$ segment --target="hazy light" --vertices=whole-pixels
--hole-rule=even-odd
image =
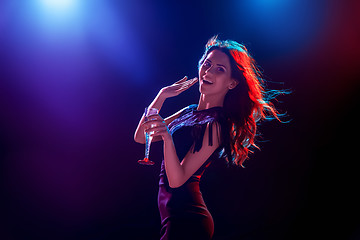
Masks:
[[[58,11],[68,10],[75,6],[76,2],[76,0],[40,0],[40,1],[44,6],[44,7],[54,10],[60,10]]]
[[[13,14],[14,19],[12,24],[17,27],[12,42],[16,43],[21,42],[21,48],[18,46],[15,48],[19,57],[29,52],[29,57],[33,57],[40,61],[40,57],[41,53],[46,61],[41,61],[44,70],[40,73],[44,75],[48,68],[55,72],[65,66],[67,69],[76,69],[86,65],[93,60],[97,62],[101,62],[105,64],[121,76],[127,75],[141,82],[149,78],[150,64],[145,61],[147,57],[147,50],[142,38],[138,37],[137,30],[123,12],[126,6],[121,8],[108,1],[80,0],[35,0],[31,1],[21,1],[21,8],[14,4],[13,11],[18,14]],[[77,76],[66,79],[78,79],[80,82],[83,78]],[[76,61],[70,64],[71,61],[67,60],[69,56]],[[83,70],[86,72],[92,72],[91,68]],[[78,74],[74,70],[74,75]],[[141,71],[138,70],[141,65]]]

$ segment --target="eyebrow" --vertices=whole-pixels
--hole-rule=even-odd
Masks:
[[[221,66],[225,68],[226,70],[226,66],[221,64],[216,64],[219,66]],[[208,61],[211,63],[213,62],[209,59],[205,59]]]

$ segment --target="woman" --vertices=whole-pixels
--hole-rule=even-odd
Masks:
[[[251,147],[255,146],[254,140],[256,133],[257,122],[262,119],[269,119],[278,118],[279,114],[269,101],[285,91],[264,91],[263,80],[254,60],[244,46],[234,41],[221,41],[215,36],[208,41],[205,52],[199,62],[199,78],[188,79],[185,77],[172,85],[162,88],[149,106],[160,110],[164,102],[168,98],[176,96],[189,88],[199,81],[200,98],[198,104],[186,107],[164,120],[159,114],[155,115],[145,122],[143,115],[134,135],[135,142],[145,143],[144,131],[148,132],[153,131],[153,141],[163,140],[163,159],[160,176],[158,199],[158,203],[161,219],[161,239],[211,239],[214,231],[213,219],[204,202],[199,187],[199,181],[204,171],[214,159],[223,158],[232,163],[241,166],[247,158]]]

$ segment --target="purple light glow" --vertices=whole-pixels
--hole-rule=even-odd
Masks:
[[[359,1],[264,0],[224,1],[188,1],[46,0],[0,0],[0,145],[0,156],[4,182],[4,211],[3,218],[5,239],[125,239],[125,234],[132,234],[128,239],[158,239],[159,217],[156,204],[159,167],[162,156],[162,143],[154,143],[150,155],[155,165],[149,168],[139,166],[136,161],[144,156],[144,146],[133,142],[133,134],[140,116],[162,86],[171,84],[185,75],[196,77],[197,65],[207,39],[215,34],[244,43],[262,68],[266,80],[285,83],[274,88],[291,88],[295,93],[275,104],[281,112],[287,111],[293,121],[285,126],[264,123],[260,128],[263,138],[259,143],[262,150],[256,153],[245,170],[221,169],[221,162],[214,166],[203,179],[205,201],[214,216],[217,238],[222,239],[221,234],[233,234],[234,239],[246,236],[252,239],[304,239],[316,232],[320,239],[335,238],[334,231],[342,232],[338,239],[345,239],[344,233],[351,233],[351,225],[346,222],[357,203],[347,190],[356,194],[351,168],[353,158],[343,158],[357,147],[347,146],[337,152],[339,141],[350,139],[356,126],[349,123],[357,109],[360,44],[359,29],[355,23],[359,21]],[[188,92],[166,101],[160,114],[165,117],[198,100],[198,89],[194,88]],[[334,187],[344,189],[342,194],[334,194]],[[335,212],[341,210],[345,214],[338,217]],[[321,229],[319,221],[328,229]]]

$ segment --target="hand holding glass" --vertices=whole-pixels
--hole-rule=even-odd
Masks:
[[[138,160],[138,163],[144,165],[154,165],[154,162],[149,160],[149,154],[151,142],[153,137],[151,136],[154,132],[152,131],[150,132],[145,132],[145,158],[141,160]],[[159,113],[159,110],[155,108],[145,108],[145,121],[147,121],[150,116],[155,115]],[[156,126],[155,124],[151,124],[151,127],[155,127]]]

